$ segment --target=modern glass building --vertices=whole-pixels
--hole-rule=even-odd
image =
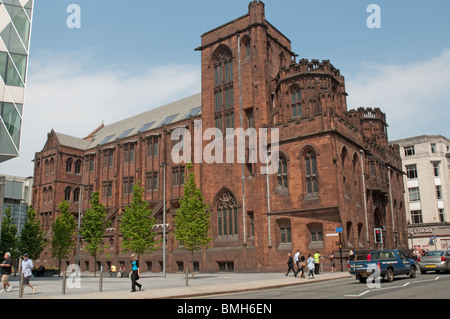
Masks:
[[[33,0],[0,0],[0,163],[15,157],[19,156],[19,151],[21,134],[22,116],[25,93],[31,25],[32,21]]]

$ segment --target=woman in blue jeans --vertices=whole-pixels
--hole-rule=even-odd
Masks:
[[[137,285],[140,291],[142,287],[143,286],[136,281],[140,278],[139,266],[139,262],[136,258],[135,254],[132,254],[131,257],[132,272],[131,277],[132,284],[132,288],[131,292],[135,292],[136,291],[136,287]]]

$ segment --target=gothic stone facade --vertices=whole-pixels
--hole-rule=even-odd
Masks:
[[[58,204],[63,198],[69,199],[74,216],[88,208],[88,193],[98,189],[112,225],[105,236],[109,251],[97,260],[108,265],[128,262],[128,255],[121,251],[120,219],[123,210],[131,201],[131,185],[141,180],[146,190],[144,195],[158,221],[157,230],[162,237],[163,191],[166,195],[167,245],[167,271],[181,271],[189,264],[190,256],[179,244],[174,236],[173,220],[183,193],[184,164],[175,164],[171,157],[172,146],[171,133],[177,127],[187,128],[193,137],[197,120],[202,120],[202,134],[209,128],[258,128],[279,129],[280,147],[279,171],[268,178],[260,173],[261,163],[198,163],[194,166],[197,182],[211,208],[211,232],[213,239],[211,247],[194,255],[194,267],[202,271],[285,271],[287,254],[300,250],[305,254],[319,251],[326,257],[332,250],[339,256],[339,237],[342,244],[344,259],[350,248],[362,254],[381,246],[374,243],[373,228],[383,228],[384,248],[406,248],[407,244],[402,171],[399,148],[388,144],[386,116],[379,109],[363,108],[347,110],[344,76],[327,61],[301,59],[297,61],[289,40],[265,19],[264,2],[252,1],[247,14],[202,35],[201,44],[197,49],[201,54],[202,93],[109,126],[101,126],[86,138],[80,139],[52,131],[43,150],[36,154],[33,202],[47,231],[58,214]],[[162,271],[162,250],[142,257],[143,270]],[[92,260],[81,251],[81,270],[93,270]],[[52,263],[51,255],[46,249],[40,262]],[[164,169],[161,162],[166,162],[166,186],[164,190]],[[339,236],[336,228],[343,228]]]

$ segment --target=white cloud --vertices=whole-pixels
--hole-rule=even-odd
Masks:
[[[47,53],[31,59],[27,84],[26,98],[24,109],[20,157],[0,164],[0,174],[27,176],[33,175],[33,160],[35,153],[41,151],[47,139],[47,134],[53,129],[58,132],[82,138],[88,135],[103,122],[108,125],[151,109],[200,92],[200,69],[198,65],[176,64],[154,67],[144,66],[137,71],[124,65],[109,65],[86,54],[58,55]]]
[[[172,101],[200,92],[200,66],[177,64],[154,67],[144,67],[138,70],[128,66],[108,65],[83,52],[83,54],[60,55],[46,54],[31,59],[24,110],[24,118],[20,157],[0,164],[0,174],[30,176],[34,173],[32,161],[35,153],[41,151],[51,129],[63,133],[79,137],[85,137],[103,122],[107,125]],[[425,134],[441,134],[450,138],[449,124],[450,116],[450,48],[438,56],[428,60],[401,65],[378,65],[366,63],[361,64],[360,71],[346,78],[348,96],[348,108],[369,107],[379,107],[387,116],[390,140]]]
[[[440,134],[450,138],[449,124],[450,116],[450,49],[447,49],[440,55],[431,59],[402,65],[379,65],[363,63],[360,72],[351,77],[346,79],[346,89],[349,94],[348,101],[348,109],[362,107],[378,107],[386,114],[389,127],[389,138],[392,140],[425,134],[436,135]]]

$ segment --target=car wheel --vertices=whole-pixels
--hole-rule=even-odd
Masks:
[[[363,277],[360,277],[359,279],[360,283],[366,283],[367,282],[367,278]]]
[[[394,278],[394,274],[392,269],[388,269],[388,270],[385,277],[389,282],[393,282]]]
[[[425,274],[428,272],[425,270],[420,270],[421,274]]]
[[[412,267],[409,275],[410,278],[416,278],[416,268],[414,267]]]

